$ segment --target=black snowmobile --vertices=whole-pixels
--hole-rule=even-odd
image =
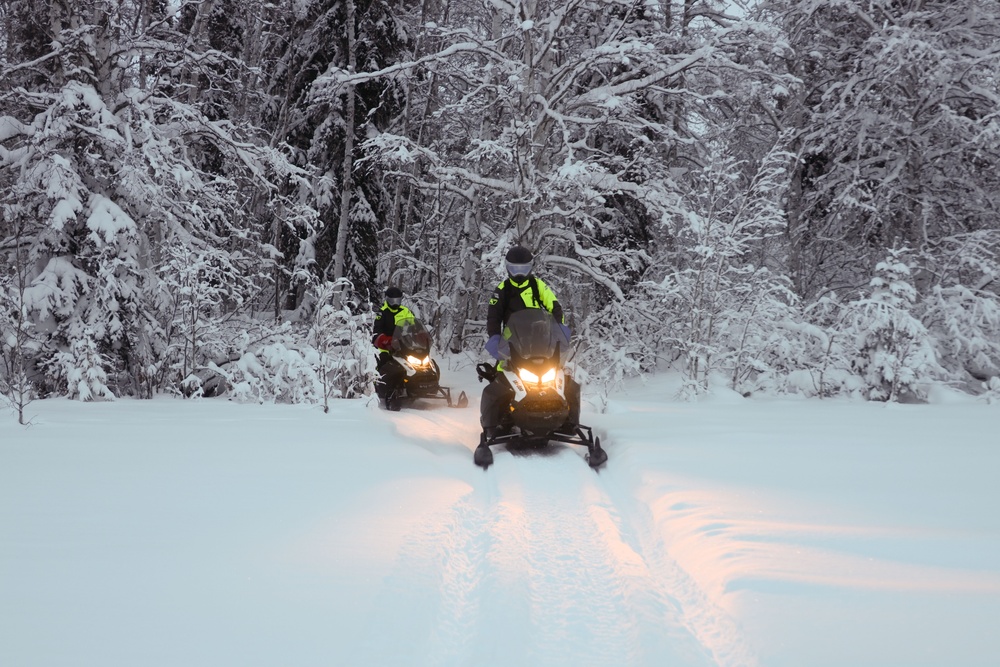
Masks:
[[[566,376],[563,368],[564,354],[570,342],[552,315],[544,309],[531,308],[515,312],[508,320],[505,332],[510,349],[510,359],[504,362],[502,370],[488,363],[478,364],[477,370],[480,380],[507,382],[514,392],[508,409],[502,410],[497,432],[491,440],[483,433],[473,461],[486,470],[493,462],[492,446],[502,444],[511,449],[546,447],[552,442],[557,442],[588,447],[588,465],[596,469],[607,461],[607,454],[601,447],[599,437],[595,438],[591,428],[583,425],[567,426],[570,407],[566,394]]]
[[[400,386],[385,399],[386,410],[398,411],[407,403],[417,399],[445,400],[449,407],[463,408],[468,406],[468,399],[464,391],[460,392],[457,400],[453,402],[450,388],[440,386],[440,370],[438,364],[431,356],[431,336],[420,321],[416,319],[409,319],[396,326],[393,334],[390,352],[394,358],[404,369],[405,375]]]

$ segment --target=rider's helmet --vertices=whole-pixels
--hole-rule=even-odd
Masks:
[[[506,254],[505,261],[507,272],[511,279],[518,280],[523,280],[531,274],[533,266],[533,256],[530,250],[520,245],[514,245]]]
[[[402,302],[403,294],[401,289],[397,287],[389,287],[385,293],[386,303],[392,308],[397,308],[401,306]]]

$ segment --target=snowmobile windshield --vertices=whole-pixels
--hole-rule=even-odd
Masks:
[[[429,333],[420,321],[415,319],[406,319],[395,327],[392,348],[408,354],[416,354],[420,356],[426,356],[430,354],[431,340]]]
[[[515,358],[536,360],[551,359],[559,355],[556,363],[561,364],[569,342],[553,316],[546,310],[538,308],[528,308],[514,313],[509,318],[506,327],[510,334],[508,341]]]

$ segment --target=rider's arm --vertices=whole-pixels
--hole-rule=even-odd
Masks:
[[[392,336],[395,328],[395,319],[393,314],[386,310],[381,310],[376,317],[373,330],[372,340],[373,344],[380,335]]]
[[[505,282],[501,282],[495,289],[490,299],[489,303],[487,319],[487,336],[500,335],[502,330],[504,315],[507,306],[506,299],[506,294],[503,288]]]

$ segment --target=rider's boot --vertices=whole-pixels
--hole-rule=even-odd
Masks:
[[[489,444],[495,440],[496,434],[496,427],[485,427],[481,435],[480,442],[474,453],[474,462],[485,469],[493,463],[493,454],[490,448]]]

